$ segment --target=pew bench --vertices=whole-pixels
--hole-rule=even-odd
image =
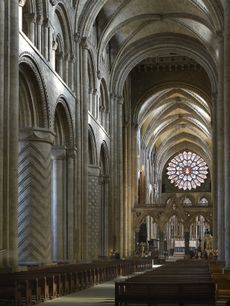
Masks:
[[[165,280],[161,282],[147,282],[143,281],[135,282],[130,282],[124,281],[115,283],[115,306],[129,305],[131,303],[145,305],[150,305],[173,304],[177,304],[181,306],[188,304],[205,304],[209,306],[215,305],[215,287],[213,281],[197,282],[169,281]]]

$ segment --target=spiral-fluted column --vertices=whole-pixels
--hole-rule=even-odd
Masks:
[[[18,215],[18,250],[19,262],[24,264],[33,263],[49,263],[51,260],[51,150],[54,136],[49,130],[41,129],[26,128],[20,130],[19,161],[18,175],[19,179],[19,192]]]

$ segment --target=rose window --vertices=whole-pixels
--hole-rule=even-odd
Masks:
[[[195,189],[203,183],[207,177],[208,171],[208,167],[205,161],[198,155],[194,153],[185,151],[179,154],[172,159],[169,163],[167,169],[168,178],[175,187],[186,190],[188,189],[191,190],[192,188]]]

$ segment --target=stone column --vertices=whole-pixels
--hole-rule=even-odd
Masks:
[[[18,15],[19,13],[18,19],[19,17],[19,30],[22,31],[23,14],[23,8],[26,2],[26,0],[19,0],[18,4],[19,6],[19,11]]]
[[[27,264],[30,263],[49,263],[51,260],[51,150],[54,136],[50,131],[45,129],[26,128],[20,130],[19,161],[18,178],[19,176],[19,192],[18,215],[18,237],[19,241],[18,248],[19,263]]]
[[[74,78],[74,70],[76,58],[75,56],[71,56],[70,58],[69,65],[69,86],[73,92],[75,92],[74,83],[75,79]]]
[[[42,53],[42,37],[43,39],[42,34],[43,34],[42,32],[43,16],[39,15],[37,17],[37,28],[36,35],[37,49],[40,50],[38,51]]]
[[[74,260],[75,258],[74,247],[76,235],[75,231],[76,225],[75,218],[75,214],[79,214],[78,213],[76,206],[76,174],[77,170],[76,165],[77,149],[75,148],[69,148],[71,149],[67,149],[67,183],[68,181],[67,188],[67,220],[68,218],[67,227],[67,256],[68,260]]]
[[[76,181],[75,186],[76,190],[75,213],[74,217],[75,221],[75,226],[74,249],[74,256],[76,260],[82,260],[83,256],[83,249],[82,247],[83,243],[82,239],[84,238],[82,233],[83,229],[82,210],[82,197],[83,199],[82,190],[82,145],[81,141],[82,139],[81,132],[82,134],[81,127],[82,121],[81,108],[81,87],[80,66],[80,62],[78,59],[75,64],[75,70],[74,68],[75,76],[75,83],[76,103],[75,121],[76,123],[76,139],[75,141],[78,149],[76,159],[76,168],[77,170],[75,174]],[[78,58],[80,54],[80,45],[81,37],[77,34],[75,34],[75,52]]]
[[[113,248],[118,250],[121,256],[125,256],[126,252],[124,245],[124,241],[125,229],[125,224],[126,208],[124,207],[123,194],[123,130],[123,97],[119,96],[115,94],[111,94],[111,107],[113,115],[111,118],[112,119],[111,126],[111,192],[112,210],[112,214],[114,217],[114,221],[111,226],[113,234]]]
[[[109,177],[106,175],[100,174],[98,178],[99,184],[99,190],[100,194],[98,198],[99,202],[99,214],[100,234],[99,238],[100,250],[100,256],[107,256],[109,255],[108,242],[108,238],[109,232],[108,234],[109,218],[109,206],[108,195],[109,189],[108,191]]]
[[[6,265],[12,267],[16,265],[17,257],[17,212],[18,190],[17,186],[18,150],[18,106],[19,102],[18,91],[19,93],[18,83],[19,79],[18,74],[18,42],[19,36],[18,1],[0,1],[0,29],[1,33],[0,38],[0,251],[0,267]]]
[[[28,37],[32,43],[33,44],[35,45],[35,22],[36,24],[35,14],[33,13],[28,13],[24,14],[24,17],[26,21],[28,29],[28,31],[29,32],[25,33]]]
[[[216,232],[214,235],[214,248],[218,248],[218,259],[224,262],[224,256],[225,252],[224,247],[225,234],[224,223],[225,223],[224,216],[224,192],[225,188],[224,179],[224,93],[223,89],[224,79],[224,46],[223,35],[219,34],[218,38],[219,46],[218,84],[218,92],[217,97],[215,110],[216,114],[216,128],[215,139],[213,145],[216,146],[217,161],[216,170],[216,184],[217,188],[216,193],[216,203],[212,203],[216,206],[217,220],[213,227],[217,226]]]
[[[93,115],[97,120],[99,111],[98,102],[98,94],[97,89],[93,89],[92,92],[92,98],[91,96],[92,102],[92,113]]]
[[[52,259],[55,261],[62,261],[67,259],[66,249],[67,237],[67,213],[66,192],[67,194],[66,185],[66,148],[63,146],[54,146],[52,149],[52,209],[51,213],[52,227]]]
[[[103,242],[101,240],[101,230],[103,225],[101,223],[102,212],[101,207],[101,196],[100,191],[101,191],[99,183],[100,172],[100,168],[98,166],[90,165],[88,168],[88,217],[87,215],[88,221],[88,251],[90,259],[97,259],[101,254],[101,247]]]
[[[126,215],[126,208],[124,204],[123,197],[123,143],[123,97],[118,96],[117,99],[117,118],[116,129],[117,145],[116,149],[117,155],[116,163],[117,173],[117,188],[118,198],[119,212],[120,226],[118,234],[120,240],[119,249],[120,254],[122,257],[125,256],[126,252],[124,245],[125,226],[125,220],[124,211]]]
[[[217,249],[217,243],[218,245],[217,238],[218,238],[217,231],[217,223],[218,213],[217,200],[217,185],[218,179],[217,181],[218,171],[217,173],[218,167],[218,158],[217,160],[218,155],[217,136],[217,128],[218,130],[217,123],[218,125],[217,118],[217,97],[216,93],[212,93],[212,97],[211,101],[212,105],[212,140],[213,138],[212,145],[212,171],[211,175],[212,181],[212,193],[213,213],[213,235],[215,243],[215,247],[213,248]]]
[[[66,53],[63,58],[63,79],[68,86],[70,87],[69,76],[69,57],[70,57],[69,53]]]
[[[117,139],[118,135],[117,126],[118,110],[117,112],[118,107],[117,98],[115,94],[111,94],[111,111],[113,115],[111,118],[111,193],[110,197],[111,203],[111,215],[114,216],[114,217],[110,225],[110,229],[113,237],[112,239],[113,241],[112,245],[113,243],[112,249],[115,249],[120,251],[120,241],[119,237],[122,233],[120,231],[120,208],[118,204],[119,203],[120,203],[119,199],[118,182],[118,171],[117,167],[118,151],[118,144]]]
[[[50,42],[49,41],[50,37],[49,32],[50,34],[49,23],[49,19],[47,18],[45,18],[43,22],[44,32],[44,38],[42,40],[43,43],[42,48],[42,52],[44,56],[47,61],[50,61],[50,45],[49,47]]]
[[[224,63],[224,156],[225,154],[224,163],[224,168],[225,190],[225,270],[230,270],[230,210],[230,119],[229,121],[230,115],[230,1],[225,0],[224,5]]]
[[[82,121],[81,128],[81,185],[82,203],[81,201],[82,208],[81,210],[82,214],[81,218],[82,222],[82,255],[84,259],[88,258],[88,214],[88,205],[87,207],[88,201],[88,105],[89,101],[88,88],[88,44],[87,40],[84,36],[81,41],[80,45],[81,53],[81,71],[80,75],[81,79],[80,83],[81,85],[80,89],[81,91],[81,123]]]

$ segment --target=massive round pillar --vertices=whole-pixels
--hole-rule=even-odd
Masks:
[[[230,55],[229,57],[230,51],[230,2],[226,0],[224,3],[224,151],[225,155],[224,164],[225,193],[225,270],[230,270],[230,221],[229,223],[230,217],[230,158],[230,119],[229,121],[230,115]]]
[[[26,128],[20,130],[19,155],[19,167],[18,171],[19,181],[18,225],[18,248],[19,264],[34,264],[49,263],[51,260],[51,150],[54,136],[50,131],[45,129]]]
[[[1,33],[0,38],[0,266],[15,266],[17,261],[17,196],[18,192],[17,187],[18,146],[18,83],[19,79],[18,72],[18,40],[19,36],[18,5],[18,1],[0,1],[0,29]]]

